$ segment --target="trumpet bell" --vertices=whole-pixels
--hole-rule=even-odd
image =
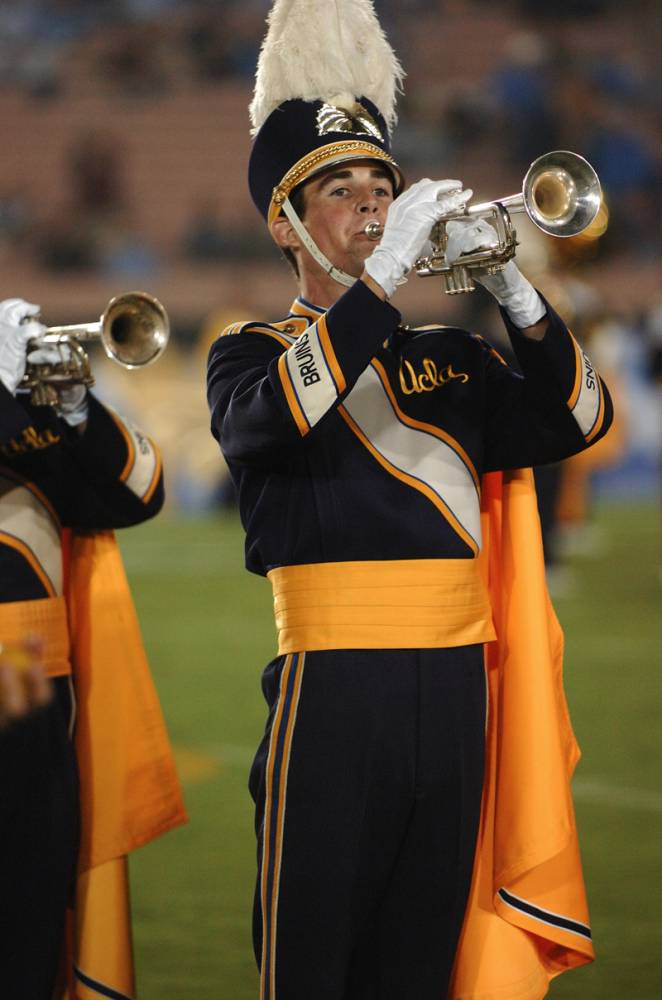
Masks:
[[[547,234],[557,237],[569,237],[577,235],[590,225],[597,215],[601,202],[601,186],[596,172],[584,158],[570,151],[558,150],[544,154],[532,163],[524,178],[522,190],[522,197],[525,210],[535,225]]]
[[[126,368],[131,369],[145,366],[153,363],[161,356],[167,344],[169,336],[169,321],[165,309],[157,299],[144,292],[135,291],[120,295],[110,300],[100,320],[100,337],[103,348],[108,356]]]

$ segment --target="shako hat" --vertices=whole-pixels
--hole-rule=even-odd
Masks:
[[[269,116],[256,135],[249,163],[249,184],[251,195],[258,209],[269,223],[278,214],[284,201],[296,187],[320,171],[342,162],[367,158],[381,161],[390,171],[397,194],[402,189],[404,180],[400,169],[391,155],[389,132],[383,116],[371,100],[363,96],[357,99],[347,94],[335,96],[327,101],[294,99],[284,101]]]
[[[404,185],[403,174],[390,153],[390,133],[396,121],[395,101],[404,73],[378,22],[371,0],[276,0],[268,17],[268,29],[259,57],[254,97],[250,109],[254,140],[249,163],[249,189],[257,208],[269,223],[284,209],[290,218],[289,196],[294,189],[317,173],[339,163],[366,158],[381,162],[393,176],[396,195]]]

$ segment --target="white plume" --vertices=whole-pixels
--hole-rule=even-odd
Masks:
[[[249,109],[254,135],[272,111],[286,100],[297,98],[311,101],[319,99],[327,101],[340,94],[356,98],[364,95],[377,106],[391,131],[397,119],[395,109],[396,93],[401,92],[404,72],[377,19],[372,0],[276,0],[267,19],[268,29],[259,57],[254,96]]]

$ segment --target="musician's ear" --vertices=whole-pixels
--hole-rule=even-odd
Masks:
[[[301,248],[301,242],[296,232],[288,219],[285,215],[279,215],[270,223],[269,227],[272,237],[276,243],[281,249],[298,250]]]

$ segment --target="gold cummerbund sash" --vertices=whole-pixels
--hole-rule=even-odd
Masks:
[[[0,644],[9,647],[19,645],[29,638],[34,638],[40,641],[41,647],[40,659],[48,675],[52,677],[71,674],[70,655],[70,647],[66,605],[63,596],[42,599],[4,603],[0,603]]]
[[[333,649],[386,648],[437,648],[489,642],[496,638],[489,599],[475,559],[431,559],[417,560],[342,562],[286,566],[273,569],[267,574],[273,589],[279,653]]]

